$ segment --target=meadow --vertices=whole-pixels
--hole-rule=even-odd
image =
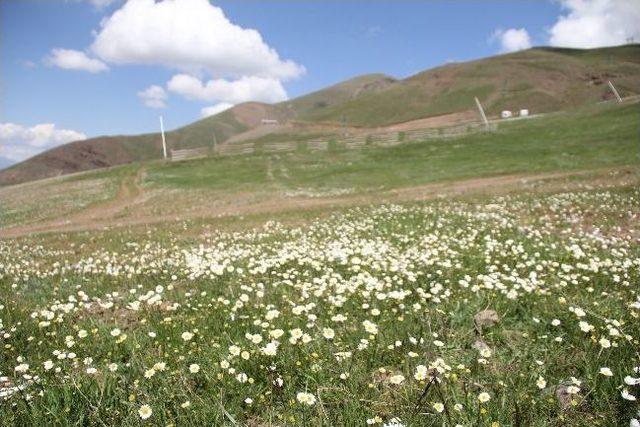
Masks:
[[[135,229],[30,237],[0,241],[0,324],[3,357],[0,361],[1,425],[223,425],[272,426],[346,425],[414,426],[433,425],[540,426],[627,425],[638,414],[640,393],[640,249],[639,245],[640,192],[637,177],[625,185],[606,185],[535,195],[512,195],[340,209],[299,224],[267,220],[258,226],[221,229],[200,225],[199,233],[184,236],[189,223]]]
[[[524,120],[501,122],[495,132],[358,150],[210,158],[177,163],[140,163],[0,189],[0,345],[0,425],[245,426],[637,426],[640,418],[640,175],[638,163],[637,104],[600,105]]]

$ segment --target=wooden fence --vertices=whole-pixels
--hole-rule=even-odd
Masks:
[[[219,145],[212,151],[207,147],[178,150],[171,150],[171,161],[177,161],[196,158],[205,157],[211,154],[219,156],[244,155],[259,153],[281,153],[299,151],[325,151],[333,149],[357,149],[369,146],[388,147],[410,142],[415,142],[433,139],[449,138],[477,132],[494,131],[498,128],[493,124],[487,127],[479,122],[442,128],[430,128],[407,131],[366,134],[335,138],[321,138],[304,141],[291,141],[256,143],[251,142]]]
[[[200,158],[208,156],[210,151],[208,147],[199,147],[201,148],[187,149],[175,150],[171,150],[171,161],[180,161],[190,159]]]

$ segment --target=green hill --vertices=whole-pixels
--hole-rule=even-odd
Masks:
[[[275,118],[281,123],[298,123],[279,138],[297,139],[296,133],[308,135],[309,131],[299,125],[341,125],[344,121],[348,126],[377,127],[418,119],[475,109],[473,98],[480,97],[489,116],[497,116],[501,110],[527,108],[532,114],[569,109],[613,98],[606,82],[613,81],[623,97],[638,94],[640,90],[640,44],[585,50],[552,48],[544,47],[462,63],[453,63],[422,72],[403,80],[396,80],[382,74],[371,74],[357,77],[316,92],[279,104],[246,103],[167,133],[169,149],[202,147],[213,143],[214,137],[218,144],[258,128],[263,118]],[[161,140],[158,134],[99,137],[60,146],[0,171],[0,185],[8,185],[58,175],[127,163],[157,159],[162,155]],[[261,138],[265,140],[278,140],[278,135]]]
[[[305,120],[339,122],[344,116],[349,124],[359,126],[378,126],[460,111],[474,108],[473,97],[477,96],[483,103],[489,115],[498,115],[501,110],[527,108],[534,113],[556,111],[608,99],[613,96],[607,86],[607,80],[613,80],[623,97],[638,93],[640,84],[640,45],[629,45],[619,47],[587,50],[540,48],[468,62],[444,65],[392,83],[384,90],[373,93],[367,93],[357,98],[310,112],[302,116]]]

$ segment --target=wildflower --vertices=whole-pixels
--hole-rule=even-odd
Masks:
[[[574,385],[571,385],[566,388],[566,392],[569,394],[577,394],[580,392],[580,388]]]
[[[305,404],[311,406],[315,404],[316,400],[315,396],[313,394],[305,392],[298,392],[296,398],[300,404]]]
[[[437,402],[433,404],[433,407],[436,412],[441,413],[444,411],[444,406],[441,402]]]
[[[366,332],[372,335],[376,335],[378,333],[378,329],[377,325],[372,322],[366,320],[362,322],[362,323]]]
[[[115,363],[110,363],[108,366],[108,370],[111,372],[114,372],[118,369],[118,365]]]
[[[389,378],[389,382],[392,384],[398,385],[404,382],[405,378],[403,375],[399,374],[397,375],[392,376]]]
[[[422,381],[426,379],[428,375],[428,368],[423,365],[419,365],[416,367],[416,371],[414,375],[414,378],[419,381]]]
[[[191,406],[191,405],[190,401],[186,401],[184,402],[180,405],[181,407],[181,408],[185,409]]]
[[[152,410],[150,406],[146,404],[144,405],[143,405],[138,409],[138,413],[141,419],[145,420],[149,418],[152,414]]]
[[[110,335],[114,337],[119,337],[117,336],[121,335],[121,330],[119,328],[115,328],[110,331]]]
[[[594,326],[584,321],[580,321],[579,324],[580,329],[584,332],[586,333],[590,332],[594,330]]]
[[[45,370],[47,371],[53,368],[54,364],[51,360],[48,360],[43,363],[43,365]]]
[[[605,376],[609,377],[613,376],[613,373],[610,368],[606,367],[601,367],[599,371],[600,374]]]
[[[193,338],[194,334],[190,332],[184,332],[181,334],[181,338],[186,342],[186,341],[190,341]]]
[[[261,348],[261,351],[264,355],[269,356],[275,356],[277,352],[278,345],[277,341],[272,341],[268,343],[267,342],[266,346]]]
[[[329,340],[333,339],[335,337],[335,333],[333,329],[331,328],[323,328],[323,337]]]
[[[488,393],[484,392],[483,392],[479,394],[478,397],[479,402],[484,403],[488,402],[491,398],[491,397]]]
[[[194,363],[189,366],[189,371],[194,374],[198,373],[200,371],[200,367],[199,365]]]
[[[547,383],[545,379],[541,376],[539,376],[536,382],[536,386],[540,389],[544,389],[546,387]]]
[[[625,384],[633,386],[636,385],[640,385],[640,378],[634,378],[630,376],[626,376],[624,379]]]
[[[621,395],[623,399],[631,401],[636,401],[636,397],[633,395],[626,389],[626,388],[622,390]]]
[[[21,363],[14,368],[15,371],[19,373],[24,373],[28,371],[29,367],[29,365],[24,363]]]
[[[605,349],[611,347],[611,342],[606,338],[602,337],[599,341],[600,346]]]
[[[391,418],[387,423],[382,426],[384,427],[406,427],[401,421],[399,418]]]

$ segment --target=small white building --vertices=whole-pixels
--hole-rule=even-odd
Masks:
[[[519,114],[520,117],[524,117],[529,116],[529,110],[527,109],[520,109]]]
[[[266,125],[277,125],[279,124],[278,120],[274,119],[268,119],[264,118],[261,120],[261,124]]]
[[[510,118],[514,115],[513,114],[510,110],[503,110],[501,113],[501,118],[504,119]]]

